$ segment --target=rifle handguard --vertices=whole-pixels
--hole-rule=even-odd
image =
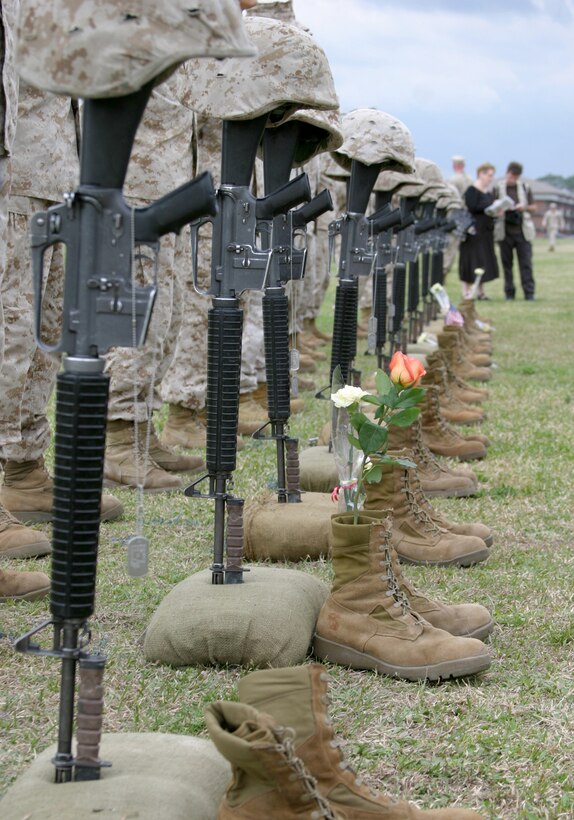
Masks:
[[[56,620],[74,619],[84,621],[93,613],[94,607],[101,498],[103,475],[109,378],[101,373],[75,373],[66,372],[58,374],[57,381],[53,513],[52,576],[50,604],[52,614]]]

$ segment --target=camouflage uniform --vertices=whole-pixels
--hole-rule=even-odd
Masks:
[[[106,371],[111,378],[108,418],[141,422],[147,419],[149,412],[162,406],[157,389],[175,354],[177,336],[183,313],[183,279],[191,265],[189,230],[185,228],[178,237],[171,233],[162,237],[157,269],[158,293],[146,342],[142,348],[115,348],[106,354]],[[193,127],[193,112],[188,106],[186,73],[183,65],[167,81],[153,91],[136,136],[124,189],[127,201],[134,206],[147,204],[189,180],[192,176],[192,161],[191,138]],[[150,274],[151,264],[140,267],[140,273]]]
[[[33,301],[32,273],[28,232],[28,220],[31,214],[61,200],[63,192],[76,188],[78,173],[78,162],[75,117],[70,100],[50,95],[21,83],[17,127],[13,153],[11,194],[8,203],[7,263],[2,285],[3,312],[5,325],[5,359],[0,375],[0,458],[19,462],[40,459],[49,444],[50,431],[46,415],[46,408],[60,363],[60,356],[45,353],[37,347],[34,336],[32,307]],[[44,289],[42,335],[45,341],[53,343],[58,339],[61,316],[58,308],[61,304],[63,280],[63,258],[61,246],[55,246],[47,251],[44,261]]]
[[[17,8],[17,0],[3,0],[0,10],[0,45],[2,49],[2,81],[0,89],[0,129],[2,141],[0,148],[0,286],[4,275],[6,263],[7,200],[10,191],[11,173],[11,157],[16,127],[17,111],[18,79],[13,62],[13,33]],[[0,304],[0,366],[3,360],[4,350],[4,328],[1,302]]]

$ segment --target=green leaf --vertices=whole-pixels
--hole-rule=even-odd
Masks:
[[[362,426],[359,432],[359,438],[363,452],[366,454],[374,453],[386,443],[388,434],[386,429],[367,420]]]
[[[364,395],[361,401],[369,403],[378,405],[380,403],[379,402],[378,398],[370,394]]]
[[[364,479],[368,484],[377,483],[382,479],[382,468],[377,465],[370,470],[364,474]]]
[[[351,434],[348,434],[347,438],[349,443],[358,450],[362,449],[360,441],[356,437]]]
[[[400,411],[389,419],[389,424],[393,424],[400,427],[406,427],[412,424],[415,419],[419,416],[420,410],[417,406]]]
[[[388,393],[392,386],[392,383],[388,375],[382,370],[377,370],[375,377],[375,383],[378,394],[381,395]]]
[[[394,465],[398,464],[402,466],[409,467],[416,467],[417,465],[411,460],[407,458],[398,458],[388,454],[389,453],[385,453],[377,456],[377,460],[379,465],[390,464]]]
[[[350,414],[350,420],[352,425],[357,432],[359,432],[362,426],[367,420],[366,415],[360,412]]]

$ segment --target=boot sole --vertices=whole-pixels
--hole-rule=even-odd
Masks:
[[[52,522],[53,517],[51,512],[25,511],[11,511],[12,515],[20,522],[24,524],[37,523],[47,523]],[[100,522],[113,520],[123,515],[124,511],[123,505],[118,507],[100,516]],[[24,553],[19,553],[22,557],[26,557]],[[124,487],[127,485],[114,485],[120,487]],[[29,553],[26,555],[37,554],[41,553]],[[11,553],[2,553],[6,555]]]
[[[465,454],[458,454],[455,452],[439,452],[438,450],[430,448],[434,454],[442,456],[447,458],[451,458],[456,459],[460,461],[465,461],[480,460],[485,458],[486,453],[481,451],[473,451],[469,453]]]
[[[181,491],[183,490],[183,485],[178,487],[152,488],[144,488],[143,493],[150,494],[171,493]],[[110,488],[118,488],[132,490],[136,490],[137,487],[123,483],[114,481],[110,479],[104,479],[103,486]]]
[[[467,497],[475,495],[478,491],[478,485],[472,489],[456,488],[445,490],[430,490],[423,488],[424,493],[426,497]]]
[[[47,587],[37,590],[31,591],[22,595],[0,596],[0,602],[18,601],[22,600],[33,601],[44,597],[48,594],[50,590],[49,584]]]
[[[494,627],[494,621],[491,619],[488,623],[481,626],[472,631],[461,636],[462,637],[471,637],[480,640],[484,641],[491,633]]]
[[[489,556],[489,551],[485,544],[485,549],[462,556],[458,556],[446,561],[418,560],[412,559],[400,553],[396,547],[397,554],[401,563],[419,566],[430,566],[443,567],[456,565],[462,567],[468,567],[486,560]]]
[[[177,474],[185,474],[190,475],[197,474],[205,470],[205,462],[202,462],[199,466],[191,468],[177,468],[173,467],[154,459],[157,465],[167,472]]]
[[[4,550],[0,552],[0,556],[12,558],[21,558],[40,557],[50,554],[52,550],[51,543],[39,542],[35,544],[31,544],[20,547]]]
[[[387,663],[378,658],[343,645],[332,642],[315,634],[314,639],[314,655],[320,659],[356,669],[371,669],[390,677],[401,678],[411,681],[428,680],[432,681],[445,680],[452,678],[469,676],[488,669],[491,664],[491,657],[487,654],[472,657],[453,660],[425,666],[415,666],[403,667]]]

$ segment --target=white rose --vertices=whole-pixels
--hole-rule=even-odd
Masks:
[[[364,395],[368,395],[367,391],[364,391],[362,388],[349,385],[346,385],[335,393],[331,395],[331,400],[336,407],[341,408],[348,407],[352,404],[360,401]]]

